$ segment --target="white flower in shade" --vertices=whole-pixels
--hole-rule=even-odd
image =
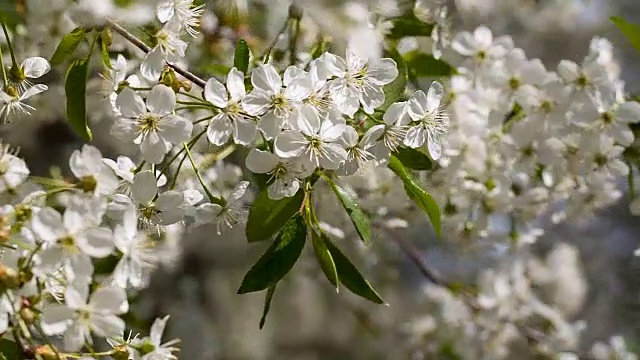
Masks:
[[[224,206],[212,203],[207,203],[199,205],[196,210],[196,224],[214,223],[216,225],[217,233],[221,235],[223,227],[231,228],[244,220],[243,218],[245,214],[241,200],[245,194],[250,182],[246,181],[241,181],[233,190],[230,195],[226,198]]]
[[[35,79],[40,77],[44,75],[50,71],[51,67],[48,61],[41,57],[29,57],[22,62],[20,66],[21,71],[19,77],[16,82],[17,88],[19,92],[24,92],[34,85],[29,79]]]
[[[346,151],[347,155],[346,160],[341,169],[341,174],[346,175],[351,175],[357,172],[361,167],[361,166],[370,161],[374,160],[375,156],[368,151],[369,144],[364,141],[359,141],[359,137],[357,132],[352,126],[346,126],[345,131],[339,139]]]
[[[76,187],[86,192],[92,193],[96,195],[109,195],[115,192],[118,185],[118,181],[113,172],[103,161],[102,155],[98,149],[92,146],[84,144],[81,150],[75,150],[72,154],[69,160],[69,168],[74,175],[79,180]]]
[[[383,124],[377,124],[368,129],[361,141],[366,149],[375,156],[376,162],[381,163],[387,161],[391,152],[395,151],[403,142],[405,138],[407,130],[407,125],[411,120],[408,114],[408,102],[398,102],[391,105],[385,112],[383,116]]]
[[[190,35],[194,37],[198,34],[196,29],[199,25],[200,21],[199,19],[204,10],[204,4],[193,7],[193,0],[166,0],[161,2],[157,6],[157,11],[156,11],[158,19],[161,23],[165,23],[171,20],[174,20],[180,23],[181,27]]]
[[[131,347],[133,350],[133,359],[138,360],[176,360],[178,357],[172,354],[180,350],[173,345],[179,344],[179,339],[171,340],[165,343],[162,343],[162,338],[169,316],[169,315],[162,318],[157,318],[154,322],[151,328],[149,337],[141,339],[133,339],[131,342]]]
[[[467,32],[462,32],[456,35],[451,45],[452,49],[464,56],[472,57],[476,64],[483,64],[489,61],[495,60],[503,57],[507,52],[513,48],[513,42],[511,38],[507,36],[502,36],[494,39],[491,30],[485,26],[479,26],[473,33]]]
[[[423,91],[419,90],[412,94],[409,103],[408,113],[413,121],[408,129],[404,140],[404,144],[409,147],[416,148],[423,146],[426,141],[430,155],[434,160],[438,160],[441,155],[441,150],[440,137],[446,133],[448,125],[448,117],[443,111],[441,104],[443,96],[443,89],[441,84],[437,82],[433,82],[426,95]]]
[[[273,65],[265,64],[253,70],[251,74],[251,79],[254,89],[242,99],[242,105],[244,110],[251,116],[260,116],[258,127],[265,135],[269,139],[277,136],[283,126],[286,125],[286,121],[295,108],[299,106],[301,101],[308,97],[312,91],[312,85],[308,79],[303,77],[295,77],[288,74],[294,71],[298,72],[295,67],[290,67],[285,71],[284,82]]]
[[[132,200],[138,205],[140,218],[144,224],[150,227],[154,227],[173,224],[182,220],[185,214],[185,210],[182,206],[185,200],[182,192],[171,190],[158,194],[157,181],[155,175],[150,171],[142,171],[134,176],[132,187]]]
[[[574,118],[574,123],[582,128],[594,130],[594,133],[598,135],[605,134],[612,137],[618,143],[623,146],[630,146],[634,140],[634,135],[628,124],[640,122],[640,104],[634,101],[624,101],[621,95],[617,96],[613,93],[599,93],[596,97],[592,106],[585,105],[582,111],[578,112]]]
[[[138,166],[127,156],[122,155],[117,157],[116,161],[106,158],[102,160],[107,166],[113,170],[117,177],[121,179],[118,190],[127,195],[130,195],[133,182]],[[157,181],[157,188],[165,185],[167,181],[166,175],[160,173],[160,170],[156,169]]]
[[[234,67],[227,75],[226,87],[214,78],[209,79],[204,90],[204,98],[220,109],[219,113],[213,117],[208,126],[207,131],[207,137],[212,144],[220,146],[225,144],[232,134],[235,144],[247,145],[255,140],[257,133],[257,128],[253,119],[244,112],[241,106],[241,100],[246,94],[244,83],[244,75]]]
[[[347,128],[341,116],[332,111],[322,120],[312,108],[304,106],[300,109],[294,129],[282,132],[274,141],[275,154],[283,158],[298,158],[305,168],[312,169],[319,167],[330,170],[336,170],[347,157],[347,153],[338,140]]]
[[[385,98],[382,87],[392,82],[398,75],[397,63],[390,58],[374,59],[367,61],[355,54],[352,50],[348,49],[346,55],[346,60],[338,56],[332,55],[327,55],[328,66],[337,79],[331,80],[329,86],[331,97],[337,109],[352,118],[361,103],[365,112],[369,114],[373,113],[374,109],[382,105]]]
[[[615,144],[614,140],[607,136],[601,134],[599,141],[595,141],[594,144],[590,144],[593,148],[592,166],[596,172],[604,174],[610,177],[628,176],[629,168],[621,158],[621,156],[624,150],[624,147]]]
[[[128,312],[128,304],[125,289],[113,287],[103,287],[96,289],[89,298],[89,285],[77,284],[72,284],[66,289],[64,297],[65,304],[55,304],[45,305],[41,318],[42,329],[47,336],[64,334],[64,346],[67,351],[79,351],[85,343],[92,344],[91,333],[101,337],[115,338],[121,336],[127,324],[117,315]]]
[[[268,174],[271,176],[269,181],[273,181],[268,188],[268,195],[270,199],[278,200],[284,197],[290,197],[295,195],[300,188],[301,180],[307,177],[312,173],[313,169],[305,169],[298,163],[289,159],[281,158],[270,152],[256,149],[252,149],[249,153],[246,159],[246,165],[249,170],[258,174]]]
[[[20,185],[28,178],[30,172],[24,160],[11,153],[11,148],[7,145],[0,144],[0,193],[17,188]]]
[[[43,84],[36,84],[25,91],[21,92],[10,86],[6,87],[0,91],[0,102],[3,106],[0,110],[0,117],[5,121],[9,121],[11,118],[18,117],[25,115],[31,115],[31,112],[36,110],[33,106],[26,104],[25,101],[31,97],[43,92],[49,88]]]
[[[168,87],[164,85],[156,85],[149,93],[145,103],[139,95],[129,88],[124,89],[118,96],[116,103],[122,115],[114,125],[111,131],[115,136],[139,144],[143,158],[148,161],[155,164],[160,163],[165,155],[170,149],[172,144],[179,144],[189,139],[194,125],[189,121],[172,113],[176,104],[175,93]]]
[[[123,216],[123,220],[121,224],[116,225],[113,232],[115,248],[123,254],[112,274],[113,279],[116,285],[122,288],[127,288],[129,285],[136,289],[143,287],[147,281],[152,269],[154,268],[154,258],[152,252],[152,246],[146,234],[138,230],[138,219],[134,211],[129,211]]]
[[[68,278],[75,279],[90,279],[93,272],[90,258],[102,258],[111,254],[113,249],[112,233],[110,229],[101,227],[96,219],[101,219],[107,207],[103,200],[94,199],[88,200],[79,200],[75,203],[72,203],[65,211],[63,215],[54,209],[47,207],[43,208],[33,217],[31,226],[35,235],[44,242],[44,249],[39,254],[40,259],[37,268],[44,274],[52,272],[64,267]]]
[[[185,53],[188,43],[180,39],[180,22],[176,21],[168,21],[156,34],[157,44],[145,57],[140,66],[140,72],[144,78],[150,81],[157,81],[159,78],[167,62],[174,63],[185,57]]]

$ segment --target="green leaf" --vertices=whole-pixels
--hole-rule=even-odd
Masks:
[[[331,241],[325,234],[320,234],[334,261],[337,270],[339,281],[348,289],[355,294],[378,304],[385,304],[384,300],[380,297],[370,284],[362,275],[358,270],[349,260]]]
[[[456,73],[456,69],[443,60],[435,59],[432,54],[427,54],[416,51],[412,51],[404,55],[404,60],[410,74],[415,77],[445,77],[450,76]]]
[[[100,38],[100,43],[102,56],[103,62],[106,67],[110,69],[112,69],[110,54],[109,55],[108,47],[104,41]]]
[[[306,241],[307,231],[306,224],[301,214],[299,214],[292,218],[285,224],[273,243],[258,261],[254,265],[245,276],[237,293],[241,294],[263,290],[279,282],[291,269],[298,259],[304,247]]]
[[[612,17],[611,20],[622,33],[627,37],[631,44],[636,50],[636,51],[640,52],[640,24],[635,24],[629,23],[620,17]]]
[[[423,36],[430,37],[434,25],[425,23],[420,20],[412,13],[409,13],[404,15],[396,17],[390,19],[392,27],[389,33],[388,37],[392,39],[399,39],[410,36]]]
[[[240,71],[245,74],[248,72],[250,54],[247,42],[243,39],[239,39],[237,43],[235,50],[234,59],[234,66]]]
[[[341,204],[349,216],[356,229],[358,234],[365,244],[369,244],[371,240],[370,222],[367,216],[358,205],[349,193],[334,183],[330,178],[326,177],[327,181],[338,198]]]
[[[259,194],[252,205],[249,212],[246,228],[246,237],[249,242],[255,242],[269,239],[281,229],[285,223],[295,215],[301,209],[304,198],[304,191],[300,190],[292,197],[288,197],[278,200],[273,200],[268,197],[268,189],[264,188]]]
[[[259,324],[259,328],[261,329],[263,328],[266,321],[266,317],[270,309],[271,304],[277,283],[268,288],[267,293],[265,297],[265,301],[263,309],[263,313]]]
[[[431,195],[421,188],[413,177],[401,162],[399,159],[392,155],[391,155],[389,160],[388,167],[403,181],[405,190],[409,198],[410,198],[428,215],[438,237],[441,237],[441,214],[438,205]]]
[[[430,157],[425,153],[417,149],[410,148],[406,147],[399,147],[393,154],[404,166],[410,169],[421,171],[426,170],[431,170],[433,167],[433,163]]]
[[[385,51],[384,56],[392,59],[396,62],[398,69],[398,76],[390,83],[383,87],[383,91],[385,95],[385,101],[379,108],[380,112],[386,110],[389,106],[403,97],[406,88],[408,75],[406,65],[402,56],[395,47]]]
[[[311,235],[312,235],[312,242],[315,254],[318,262],[322,270],[329,281],[336,289],[337,292],[339,288],[339,280],[337,271],[335,263],[331,254],[324,240],[320,235],[313,231]]]
[[[62,38],[50,60],[51,65],[54,66],[59,65],[72,55],[78,46],[84,38],[85,34],[85,29],[81,27],[77,27],[69,33]]]
[[[6,339],[0,339],[0,359],[12,360],[16,360],[23,359],[22,350],[19,345],[14,341]]]
[[[84,140],[89,141],[92,139],[92,134],[87,122],[85,93],[89,67],[89,59],[76,59],[70,66],[67,72],[65,82],[66,107],[67,117],[71,126],[76,133],[81,136]]]
[[[17,25],[23,21],[24,7],[24,2],[18,3],[18,0],[0,0],[0,16],[3,20],[7,27],[14,30]]]

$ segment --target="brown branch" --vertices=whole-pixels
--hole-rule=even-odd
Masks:
[[[142,41],[134,35],[118,24],[111,20],[107,19],[106,23],[111,29],[119,34],[127,40],[146,53],[150,52],[152,49]],[[194,74],[176,65],[167,63],[172,69],[185,78],[204,89],[206,82]]]

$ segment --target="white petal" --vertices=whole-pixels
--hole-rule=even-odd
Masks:
[[[427,102],[428,104],[427,96],[422,90],[418,90],[412,94],[409,100],[409,109],[408,107],[409,114],[414,121],[420,121],[427,113]]]
[[[363,91],[360,95],[360,101],[363,106],[363,110],[368,114],[372,114],[377,107],[381,106],[384,102],[385,96],[383,91],[381,87],[365,87]]]
[[[115,338],[122,335],[125,330],[126,326],[125,321],[117,316],[113,315],[105,316],[99,315],[91,318],[91,323],[92,329],[96,335],[103,337],[110,338]]]
[[[338,139],[346,130],[347,126],[343,124],[333,124],[326,120],[322,123],[322,128],[320,131],[320,135],[323,141],[332,142]]]
[[[111,230],[106,228],[95,228],[89,230],[82,236],[78,238],[77,243],[78,247],[86,254],[94,258],[102,258],[110,255],[114,247],[113,240],[113,235]]]
[[[250,119],[239,118],[241,119],[236,119],[233,134],[235,143],[241,145],[245,146],[251,143],[255,140],[257,133],[257,125]]]
[[[87,304],[89,290],[88,285],[81,284],[73,284],[66,289],[64,296],[65,301],[67,306],[72,309],[79,310],[84,309]]]
[[[169,318],[169,314],[162,318],[157,318],[152,325],[150,332],[150,339],[152,343],[157,346],[161,345],[162,337],[167,322]]]
[[[343,147],[338,144],[331,143],[329,144],[324,144],[323,147],[324,152],[322,157],[319,158],[320,164],[324,169],[334,170],[338,169],[339,165],[346,160],[347,154]]]
[[[279,161],[278,157],[270,152],[256,149],[252,149],[249,153],[245,161],[247,168],[254,173],[263,174],[267,173],[271,171],[275,168]]]
[[[176,104],[176,97],[174,91],[170,88],[164,85],[160,84],[153,87],[149,93],[147,97],[146,104],[147,109],[153,114],[163,116],[172,113],[174,108]]]
[[[308,106],[302,106],[297,113],[296,122],[296,129],[308,136],[314,135],[318,133],[321,127],[321,122],[319,117],[316,111],[312,107]]]
[[[25,76],[29,78],[38,78],[42,76],[50,71],[51,67],[48,61],[41,57],[31,57],[24,60],[21,65],[23,69]]]
[[[158,19],[161,23],[165,23],[171,19],[174,15],[175,9],[175,2],[173,1],[163,1],[157,5],[156,12],[157,17]]]
[[[398,76],[398,72],[397,65],[395,61],[389,58],[385,58],[373,61],[372,61],[367,71],[367,76],[377,85],[385,85],[391,83]]]
[[[242,99],[242,107],[249,115],[256,116],[263,114],[267,111],[269,107],[271,102],[271,98],[270,94],[266,92],[259,89],[255,89],[252,91]]]
[[[640,122],[640,103],[633,101],[629,101],[620,105],[617,110],[615,115],[617,120],[626,123],[636,123]]]
[[[75,315],[75,311],[64,305],[60,304],[52,304],[45,307],[41,315],[41,323],[42,329],[45,335],[58,335],[63,333],[70,326]]]
[[[158,81],[159,78],[165,65],[165,57],[158,45],[153,50],[146,55],[143,61],[140,66],[140,71],[143,77],[150,81]]]
[[[59,212],[52,208],[46,207],[40,210],[35,216],[32,221],[32,228],[36,235],[45,241],[52,242],[66,235],[63,225],[62,216]]]
[[[228,98],[227,91],[223,84],[216,79],[212,78],[207,81],[204,91],[204,96],[206,100],[210,102],[214,105],[220,108],[224,108],[227,106]]]
[[[156,206],[159,210],[164,211],[169,211],[173,210],[183,204],[184,199],[184,195],[180,192],[171,190],[163,193],[159,195],[156,202]]]
[[[464,56],[472,56],[476,53],[477,46],[473,35],[468,32],[457,33],[452,43],[452,49]]]
[[[232,133],[233,129],[233,125],[231,121],[227,115],[222,113],[217,115],[212,119],[207,128],[207,137],[210,142],[215,145],[218,146],[224,145],[228,140]]]
[[[275,140],[274,145],[276,155],[284,158],[288,158],[300,156],[307,146],[308,142],[304,136],[300,132],[293,130],[285,131],[278,136]]]
[[[438,160],[441,156],[441,145],[438,140],[434,139],[431,135],[428,135],[428,142],[427,140],[429,154],[430,154],[432,159],[434,160]]]
[[[440,105],[441,100],[443,96],[444,91],[442,85],[438,82],[433,81],[429,89],[427,94],[426,109],[428,113],[432,113],[436,112]]]
[[[263,115],[259,122],[258,127],[264,134],[267,139],[271,139],[278,135],[281,132],[283,120],[275,115],[272,111],[271,111],[264,115]]]
[[[126,293],[124,289],[113,287],[102,287],[94,291],[89,302],[89,304],[93,310],[114,314],[118,314],[128,310],[128,305]]]
[[[234,67],[230,71],[227,76],[226,85],[233,101],[237,101],[243,98],[246,93],[244,82],[244,74]]]
[[[189,121],[182,117],[177,115],[169,115],[162,118],[161,122],[158,125],[158,131],[165,140],[173,144],[179,144],[189,139],[193,129],[193,124]]]
[[[129,88],[125,88],[118,95],[116,99],[116,105],[121,114],[126,117],[135,118],[140,116],[146,113],[146,108],[144,102],[140,96],[136,94],[133,90]]]
[[[159,164],[162,160],[166,152],[165,142],[160,138],[156,132],[149,132],[142,141],[141,146],[141,152],[144,159],[154,164]]]
[[[20,97],[21,100],[25,100],[29,98],[45,91],[48,89],[47,85],[41,84],[36,84],[26,90]]]
[[[309,96],[313,91],[313,86],[307,77],[293,80],[285,89],[284,94],[286,98],[295,101],[301,101]]]
[[[156,178],[154,174],[150,171],[142,171],[134,176],[133,183],[131,186],[132,197],[136,202],[136,203],[145,205],[152,201],[155,196],[157,192],[157,187]]]
[[[252,71],[251,77],[251,81],[254,87],[261,90],[273,93],[278,93],[282,87],[282,83],[281,79],[276,70],[274,66],[269,64],[265,64]]]
[[[404,144],[409,147],[414,148],[419,148],[425,143],[427,134],[423,126],[413,126],[408,130],[404,140]]]
[[[388,125],[400,124],[402,125],[406,124],[407,120],[408,108],[406,102],[397,102],[390,105],[389,108],[385,112],[383,116],[383,121]]]

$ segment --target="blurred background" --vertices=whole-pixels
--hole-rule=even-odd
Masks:
[[[174,234],[172,251],[179,255],[177,261],[158,270],[152,279],[150,288],[139,295],[136,311],[142,324],[164,314],[172,315],[167,336],[182,338],[180,359],[268,360],[285,359],[313,360],[336,359],[421,359],[411,353],[406,326],[434,311],[423,300],[423,286],[428,282],[397,243],[404,241],[411,243],[444,278],[463,283],[474,283],[479,272],[496,261],[493,257],[463,251],[436,239],[425,219],[418,214],[407,214],[409,228],[377,235],[371,248],[362,248],[347,232],[339,245],[345,247],[390,306],[380,306],[362,301],[346,291],[337,294],[317,269],[312,253],[306,251],[302,259],[280,285],[264,329],[258,329],[265,294],[236,295],[236,291],[244,274],[264,250],[264,245],[246,243],[241,226],[218,237],[213,228],[200,228],[195,231]],[[547,218],[540,219],[546,232],[532,249],[548,271],[565,272],[574,279],[575,288],[548,288],[548,296],[564,306],[570,319],[587,321],[588,327],[580,341],[581,348],[589,348],[594,341],[607,341],[612,334],[623,335],[632,348],[640,350],[640,261],[633,254],[640,244],[640,222],[628,212],[629,198],[625,195],[618,203],[585,222],[555,225]],[[457,0],[450,2],[453,32],[472,29],[483,23],[497,34],[512,34],[516,46],[523,48],[529,57],[538,57],[552,70],[562,58],[580,62],[586,54],[592,36],[603,36],[613,41],[628,93],[640,94],[640,58],[608,20],[612,16],[621,16],[631,22],[640,23],[640,0]],[[272,0],[206,0],[199,45],[190,47],[189,58],[195,59],[192,71],[205,77],[224,74],[237,38],[246,38],[253,49],[264,49],[273,38],[287,16],[290,1]],[[61,101],[62,89],[46,92],[41,100],[50,111],[36,114],[40,120],[19,126],[3,126],[0,137],[17,146],[36,175],[47,175],[52,164],[65,168],[69,154],[82,143],[66,125]],[[391,13],[414,3],[402,0],[297,0],[297,4],[303,12],[304,36],[329,36],[338,54],[351,42],[365,39],[373,21],[371,12]],[[132,151],[123,144],[115,143],[108,133],[111,115],[97,98],[91,106],[95,143],[109,157]],[[50,55],[55,47],[46,33],[32,34],[35,46],[44,57]],[[326,222],[340,228],[346,219],[325,212]],[[36,9],[38,0],[27,1],[27,6]],[[91,91],[100,92],[98,76]],[[64,74],[52,72],[53,81]],[[511,358],[532,358],[515,353]],[[627,179],[620,179],[623,189]]]

